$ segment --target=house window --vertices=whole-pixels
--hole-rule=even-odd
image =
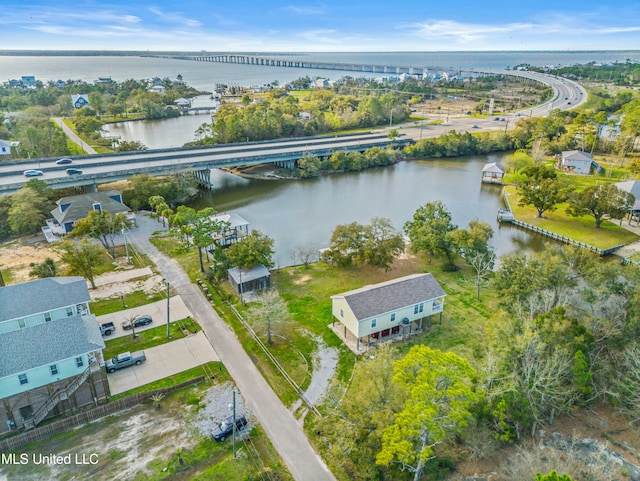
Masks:
[[[422,313],[424,309],[424,303],[420,303],[419,306],[419,312]]]
[[[67,317],[73,316],[74,312],[73,313],[73,308],[71,307],[67,307],[66,310]]]
[[[53,364],[55,365],[50,365],[50,371],[52,376],[58,375],[58,370],[57,365]]]
[[[342,318],[344,317],[344,313],[343,309],[340,309],[340,317]]]
[[[374,328],[376,327],[376,319],[372,319],[371,322],[371,327]]]
[[[393,312],[390,317],[390,322],[395,322],[396,316],[395,312],[394,314]]]
[[[419,305],[417,303],[414,307],[414,314],[418,314]]]
[[[76,366],[79,367],[83,367],[84,363],[84,361],[82,357],[76,357]]]
[[[44,315],[45,322],[50,322],[52,320],[51,313],[47,312]]]
[[[27,384],[28,382],[27,374],[20,374],[18,377],[21,385]]]
[[[25,319],[18,319],[18,323],[19,329],[24,329],[26,327],[26,323]]]

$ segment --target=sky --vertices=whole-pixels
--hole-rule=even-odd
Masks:
[[[598,0],[477,0],[334,0],[314,1],[244,0],[240,1],[200,0],[167,1],[39,0],[23,2],[3,2],[0,6],[0,50],[122,50],[248,52],[364,52],[407,51],[584,50],[640,50],[640,0],[617,0],[613,2]]]

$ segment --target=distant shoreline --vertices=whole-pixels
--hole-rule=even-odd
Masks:
[[[358,52],[296,52],[292,51],[286,52],[276,52],[214,51],[203,50],[197,51],[162,51],[140,50],[30,50],[0,49],[0,56],[150,56],[175,55],[198,55],[230,53],[250,55],[275,55],[280,56],[326,54],[402,54],[449,54],[472,53],[524,53],[566,53],[570,54],[591,53],[620,52],[639,53],[640,49],[608,50],[503,50],[498,51],[488,50],[475,51],[471,50],[443,51],[409,51],[387,52],[372,52],[368,51]]]

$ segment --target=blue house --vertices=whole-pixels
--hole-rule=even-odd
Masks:
[[[0,433],[14,429],[34,427],[47,417],[77,410],[81,407],[106,399],[108,392],[106,376],[101,368],[104,345],[96,318],[90,313],[89,306],[90,297],[85,279],[81,277],[53,277],[0,288],[0,395]]]

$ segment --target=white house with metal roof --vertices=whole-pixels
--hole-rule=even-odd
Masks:
[[[560,169],[570,173],[589,175],[592,167],[597,169],[598,165],[593,159],[590,153],[577,150],[572,150],[570,151],[563,151],[561,154],[560,165]]]
[[[364,287],[332,296],[332,312],[334,319],[338,320],[343,327],[342,337],[346,340],[349,333],[356,338],[355,351],[361,352],[361,342],[366,340],[368,345],[374,340],[382,340],[386,337],[398,334],[404,336],[423,329],[423,319],[442,313],[446,294],[431,273],[426,274],[415,274]]]
[[[216,214],[210,217],[212,220],[226,224],[226,229],[221,235],[217,234],[215,236],[216,243],[223,247],[227,247],[241,240],[250,234],[250,223],[237,213],[229,213],[225,212]],[[213,249],[213,245],[209,247]]]
[[[106,398],[108,393],[107,380],[101,368],[104,345],[97,321],[89,309],[90,296],[85,279],[81,277],[53,277],[0,288],[0,387],[0,432],[25,427],[33,427],[49,416],[74,410],[84,405],[95,403]]]

